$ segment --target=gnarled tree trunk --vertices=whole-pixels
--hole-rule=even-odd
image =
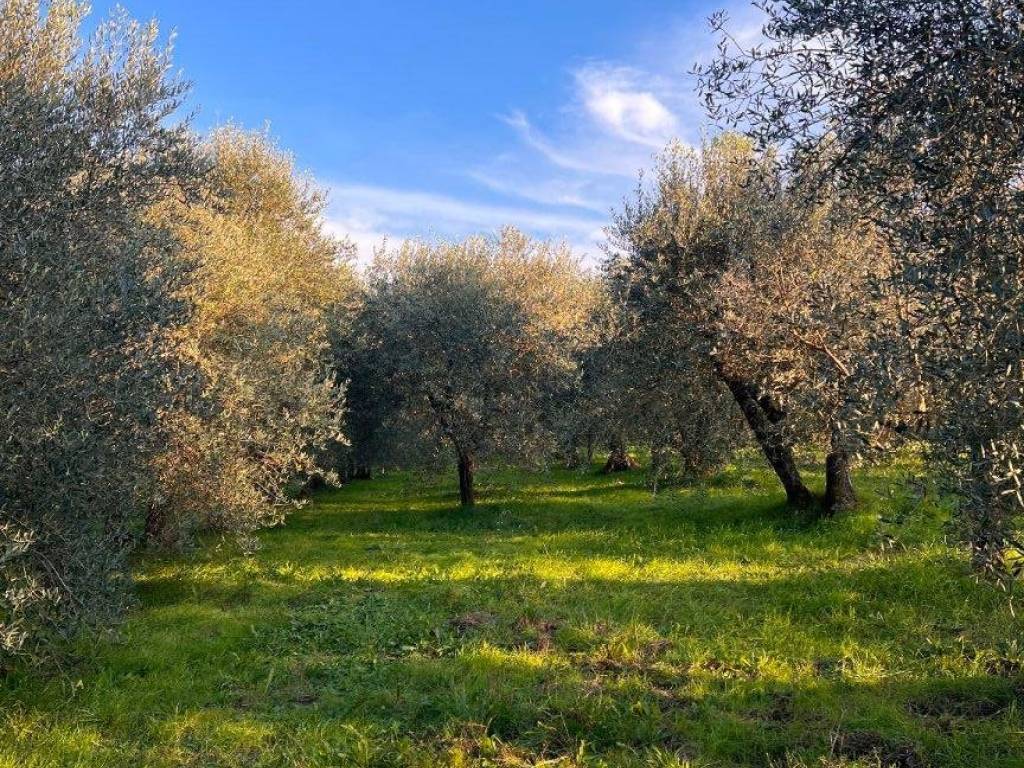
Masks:
[[[458,466],[460,493],[460,502],[463,507],[473,507],[475,503],[474,474],[475,466],[473,457],[462,451],[458,452]]]
[[[779,436],[775,427],[783,421],[785,414],[766,397],[759,397],[755,386],[747,382],[725,374],[720,368],[717,373],[733,395],[769,464],[775,472],[786,491],[788,504],[799,507],[810,507],[815,499],[802,480],[791,447]]]

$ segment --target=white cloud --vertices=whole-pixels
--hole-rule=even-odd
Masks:
[[[574,73],[580,98],[588,113],[602,128],[627,141],[658,149],[676,136],[680,124],[676,116],[646,85],[654,78],[631,68],[604,64],[590,64]]]
[[[329,185],[330,203],[326,225],[332,232],[349,237],[358,247],[360,261],[367,262],[387,237],[393,243],[410,237],[457,238],[476,233],[492,233],[509,223],[539,237],[566,240],[579,252],[596,260],[609,212],[631,191],[641,169],[651,166],[653,154],[675,139],[695,145],[705,131],[706,119],[695,90],[695,78],[689,74],[695,62],[705,62],[715,55],[715,39],[706,26],[687,17],[675,25],[665,25],[637,43],[629,60],[607,61],[589,60],[566,72],[567,93],[560,109],[531,116],[510,104],[508,113],[498,118],[511,128],[515,141],[498,149],[491,158],[471,160],[456,172],[486,189],[489,198],[510,200],[508,204],[490,204],[469,199],[472,189],[456,196],[380,186],[352,184]],[[736,22],[729,27],[745,45],[758,39],[763,16],[742,0],[725,0]]]
[[[366,216],[364,220],[379,223],[385,221],[400,221],[415,222],[426,216],[440,226],[495,228],[505,224],[519,222],[525,227],[543,230],[563,229],[568,232],[590,231],[595,220],[553,213],[468,202],[452,197],[430,193],[366,185],[329,185],[328,189],[332,202],[331,206],[351,206],[350,210]]]
[[[592,175],[634,176],[638,168],[624,162],[621,155],[598,150],[596,146],[584,144],[578,149],[560,147],[532,124],[525,114],[520,111],[515,111],[501,119],[517,132],[524,144],[537,152],[551,164],[561,169]]]
[[[496,162],[477,171],[477,179],[494,190],[496,178],[505,189],[509,187],[507,168],[511,164],[521,168],[515,193],[526,199],[560,205],[573,205],[606,212],[620,201],[642,169],[650,166],[654,154],[683,133],[687,140],[696,132],[682,124],[678,114],[694,100],[669,77],[618,63],[592,61],[570,72],[571,94],[556,118],[548,121],[544,130],[522,111],[516,110],[500,118],[516,132],[520,142],[515,162]]]
[[[632,55],[626,60],[591,60],[570,70],[572,90],[557,118],[545,120],[514,110],[503,120],[517,132],[523,149],[530,150],[549,164],[548,173],[552,178],[565,171],[588,178],[626,176],[635,178],[639,170],[650,165],[652,153],[665,147],[672,139],[695,145],[708,130],[706,114],[696,91],[697,82],[692,70],[696,63],[707,63],[717,55],[717,40],[708,25],[688,14],[636,41]],[[722,0],[730,20],[728,28],[735,41],[747,48],[762,40],[764,13],[747,0]]]

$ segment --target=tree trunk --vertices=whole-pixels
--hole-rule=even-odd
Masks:
[[[649,475],[652,494],[656,496],[659,491],[659,483],[664,469],[667,463],[666,456],[666,450],[661,446],[652,443],[650,447],[650,466]]]
[[[162,505],[160,505],[150,502],[147,512],[145,524],[145,535],[147,543],[154,544],[162,544],[167,532],[167,520]]]
[[[857,504],[857,499],[851,476],[851,459],[847,450],[835,449],[826,456],[826,486],[824,502],[824,510],[826,514],[833,514],[837,512],[853,508]]]
[[[463,507],[473,507],[475,503],[474,476],[474,462],[472,457],[467,454],[460,452],[458,455],[458,465],[460,492],[460,502]]]
[[[565,469],[571,470],[580,468],[584,462],[583,452],[581,447],[575,437],[560,449],[561,459]]]
[[[793,506],[808,507],[813,504],[814,498],[803,482],[796,464],[791,447],[781,439],[774,428],[783,420],[785,414],[766,398],[762,398],[763,402],[759,402],[756,389],[752,384],[726,375],[719,369],[718,374],[733,395],[767,460],[781,482],[786,492],[788,503]]]
[[[635,460],[629,456],[625,440],[621,437],[616,437],[613,441],[610,447],[610,454],[601,472],[607,474],[632,470],[637,468],[637,464]]]
[[[308,476],[302,488],[302,493],[311,493],[325,489],[327,486],[327,481],[323,474],[316,472]]]

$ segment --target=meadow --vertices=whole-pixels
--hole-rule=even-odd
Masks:
[[[786,510],[773,477],[748,456],[702,484],[651,495],[640,473],[483,471],[477,509],[461,509],[451,480],[405,472],[321,493],[282,527],[262,533],[262,549],[248,557],[227,542],[178,557],[141,556],[136,565],[138,603],[125,624],[75,646],[59,668],[44,674],[26,667],[0,681],[0,766],[6,768],[145,766],[879,766],[1024,766],[1024,684],[1020,619],[1013,617],[1007,595],[976,581],[963,554],[945,543],[943,506],[889,495],[886,471],[861,472],[863,502],[858,511],[811,523]]]

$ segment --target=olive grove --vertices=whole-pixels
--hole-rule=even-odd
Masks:
[[[280,524],[317,482],[341,483],[393,467],[456,467],[461,505],[474,506],[478,468],[500,462],[629,470],[642,455],[653,487],[713,474],[746,445],[759,449],[794,508],[828,516],[856,505],[855,463],[909,436],[924,447],[925,467],[956,503],[955,522],[978,567],[1010,586],[1024,564],[1024,12],[1019,0],[763,0],[765,42],[750,49],[738,45],[723,14],[712,19],[721,39],[718,57],[696,69],[701,93],[722,131],[695,148],[672,141],[608,222],[603,260],[592,270],[566,245],[534,239],[513,227],[453,240],[412,240],[378,249],[373,263],[357,267],[352,244],[328,234],[325,193],[266,135],[226,126],[199,136],[182,114],[189,93],[154,25],[140,25],[119,12],[82,40],[86,6],[74,0],[0,0],[0,673],[15,654],[41,657],[61,640],[112,622],[132,601],[130,557],[144,547],[181,550],[211,531],[251,552],[260,529]],[[824,463],[824,496],[815,498],[804,457]]]

